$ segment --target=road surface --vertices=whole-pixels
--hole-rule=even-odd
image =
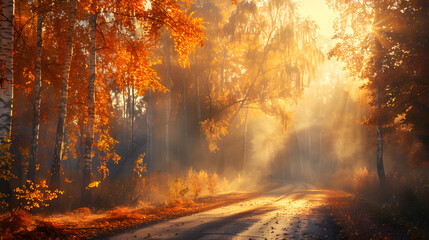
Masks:
[[[301,183],[293,183],[267,192],[247,201],[168,221],[148,226],[107,238],[112,240],[141,239],[177,239],[188,240],[199,239],[203,240],[232,239],[258,240],[271,239],[341,239],[339,228],[331,215],[325,207],[327,191],[319,190],[310,185]]]

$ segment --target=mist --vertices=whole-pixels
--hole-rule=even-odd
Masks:
[[[98,238],[102,235],[154,223],[214,210],[205,228],[196,218],[190,220],[194,226],[217,231],[221,221],[214,220],[226,211],[225,221],[241,221],[242,216],[252,215],[254,222],[240,224],[249,228],[234,230],[232,236],[243,233],[262,238],[284,236],[302,238],[308,233],[284,229],[309,229],[309,236],[320,236],[328,228],[327,238],[341,238],[340,234],[362,233],[357,227],[377,224],[351,222],[361,218],[381,222],[387,219],[403,228],[400,232],[386,230],[384,222],[376,231],[382,239],[394,236],[427,237],[428,191],[429,127],[427,73],[428,32],[427,5],[420,1],[367,0],[362,4],[346,0],[210,0],[89,1],[37,1],[17,2],[4,0],[2,4],[0,62],[4,74],[0,80],[0,220],[1,238],[65,238],[70,228],[70,238]],[[198,239],[205,231],[168,235],[158,224],[161,233],[174,239]],[[285,226],[275,231],[271,221],[257,227],[276,212],[285,215],[277,219]],[[285,213],[290,202],[294,214]],[[363,233],[362,238],[372,238],[377,235]],[[299,214],[306,226],[292,216]],[[318,230],[313,222],[323,221]],[[179,232],[184,225],[174,225]]]

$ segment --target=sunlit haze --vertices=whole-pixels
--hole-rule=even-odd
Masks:
[[[333,33],[333,24],[336,14],[333,10],[328,7],[325,0],[301,0],[297,3],[299,3],[299,10],[302,15],[311,19],[315,21],[319,25],[320,29],[320,34],[326,37],[331,37]]]
[[[429,28],[427,0],[75,0],[0,0],[0,239],[104,239],[115,240],[138,239],[178,240],[323,239],[429,239],[429,97],[428,78]]]

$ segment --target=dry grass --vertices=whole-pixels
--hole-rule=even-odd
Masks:
[[[3,237],[7,238],[12,236],[14,232],[24,231],[28,231],[34,228],[34,222],[35,222],[32,217],[29,213],[23,210],[13,213],[8,213],[4,214],[1,218],[0,225],[0,229],[2,233],[2,239]]]

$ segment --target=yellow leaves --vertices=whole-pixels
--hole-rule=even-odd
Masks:
[[[99,133],[99,137],[96,146],[98,150],[97,156],[100,161],[100,166],[98,167],[98,171],[104,180],[109,174],[109,170],[107,167],[107,163],[108,161],[112,161],[117,164],[121,158],[120,157],[115,151],[115,147],[117,143],[117,141],[111,137],[107,131],[103,129],[97,129],[97,133]]]
[[[208,184],[207,187],[210,193],[213,194],[215,193],[217,189],[216,188],[218,180],[218,175],[215,173],[210,176],[209,176],[208,180]]]
[[[12,172],[13,155],[11,154],[10,150],[11,142],[8,136],[7,135],[1,144],[0,142],[0,179],[2,179],[6,181],[8,181],[11,179],[16,177]]]
[[[197,198],[200,194],[207,190],[211,194],[216,193],[216,188],[218,181],[218,175],[215,173],[212,175],[207,174],[207,172],[203,170],[197,172],[191,168],[188,169],[186,177],[175,177],[174,181],[169,181],[168,183],[169,191],[168,195],[171,201],[175,201],[180,200],[184,200],[189,192],[193,192],[193,198]]]
[[[207,141],[209,144],[209,148],[211,152],[214,152],[219,149],[217,144],[221,139],[224,136],[228,133],[228,121],[224,120],[223,120],[216,122],[212,119],[206,119],[206,120],[200,123],[201,124],[201,128],[203,131]]]
[[[53,190],[55,191],[48,190],[48,186],[46,180],[42,179],[39,184],[34,183],[28,179],[26,184],[22,188],[18,187],[19,188],[14,189],[14,195],[18,202],[20,208],[27,210],[31,210],[35,208],[40,208],[45,207],[50,205],[47,202],[52,200],[58,197],[58,195],[65,193],[59,190]]]
[[[198,197],[201,191],[200,177],[198,173],[193,171],[193,170],[191,167],[188,171],[187,177],[187,181],[186,182],[190,185],[192,190],[194,193],[194,198]],[[203,175],[200,176],[202,177],[206,176],[205,177],[207,180],[207,174]],[[201,180],[203,180],[202,178]]]
[[[86,189],[95,188],[99,187],[100,181],[95,181],[91,183],[86,187]]]
[[[168,195],[171,200],[178,200],[183,198],[189,190],[189,187],[186,186],[185,181],[185,180],[179,177],[176,177],[174,181],[169,181],[168,183],[169,191]]]
[[[209,177],[206,171],[202,170],[198,172],[194,171],[191,167],[188,171],[186,182],[191,186],[191,190],[192,190],[194,194],[194,198],[197,198],[200,194],[204,186],[208,186],[207,187],[212,194],[214,191],[215,186],[214,184],[216,183],[211,182],[212,178],[209,178]],[[216,179],[217,179],[217,175],[215,174],[216,175]]]
[[[142,177],[144,172],[148,172],[147,171],[146,163],[144,163],[144,158],[145,154],[140,154],[137,160],[136,161],[135,165],[133,169],[133,173],[140,178]]]

